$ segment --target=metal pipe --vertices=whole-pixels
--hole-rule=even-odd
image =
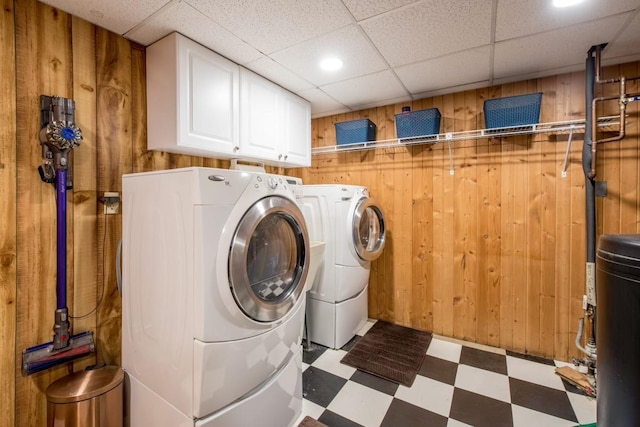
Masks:
[[[608,45],[608,43],[604,43],[597,46],[591,48],[589,52],[590,56],[595,51],[595,83],[600,84],[606,84],[619,82],[620,78],[605,79],[601,79],[601,53],[604,48]]]
[[[600,140],[596,138],[593,139],[591,147],[592,155],[591,170],[589,173],[589,179],[595,179],[597,175],[596,167],[597,145],[598,144],[622,140],[626,133],[626,122],[625,118],[626,112],[626,103],[622,101],[624,95],[623,91],[619,97],[604,97],[596,98],[592,101],[591,116],[592,120],[591,125],[595,135],[597,123],[596,110],[597,102],[616,99],[619,99],[620,123],[619,134],[613,137]],[[621,91],[626,86],[624,77],[620,81]]]
[[[595,181],[590,176],[590,172],[595,162],[592,149],[593,141],[596,128],[593,120],[595,113],[591,107],[593,104],[595,88],[595,68],[596,60],[593,56],[593,48],[589,52],[586,62],[585,110],[585,134],[582,154],[583,170],[585,177],[585,200],[586,222],[586,251],[585,316],[587,317],[594,312],[589,310],[589,306],[595,304],[595,268],[596,246],[596,219],[595,196]],[[581,342],[584,329],[584,318],[581,318],[579,326],[579,333],[576,339],[576,346],[581,351],[590,356],[589,352],[582,346]],[[593,342],[595,348],[595,338]]]
[[[579,350],[595,361],[597,358],[597,354],[594,350],[586,348],[581,344],[584,332],[584,323],[585,319],[580,317],[579,322],[578,331],[576,337],[575,344],[578,349]]]
[[[627,98],[626,97],[626,78],[622,76],[616,79],[600,80],[601,64],[601,51],[607,44],[602,44],[592,48],[589,52],[589,58],[595,50],[595,76],[594,83],[609,83],[620,82],[620,91],[618,97],[606,97],[594,98],[591,102],[591,127],[593,131],[591,149],[592,153],[591,158],[591,169],[588,174],[588,178],[594,180],[597,174],[596,166],[597,152],[597,144],[622,140],[625,136],[626,122],[625,118]],[[597,103],[602,101],[615,99],[619,99],[620,128],[619,132],[616,136],[598,141],[596,136],[597,124],[596,111]],[[587,114],[589,104],[587,102]]]
[[[595,59],[590,51],[586,61],[586,84],[585,88],[586,104],[586,113],[584,141],[582,155],[583,170],[585,177],[586,220],[587,248],[586,254],[587,268],[591,265],[595,265],[595,231],[596,227],[595,222],[595,181],[589,177],[593,161],[591,148],[594,129],[592,119],[595,115],[590,107],[594,98],[595,84]]]

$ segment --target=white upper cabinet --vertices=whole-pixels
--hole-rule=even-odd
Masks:
[[[241,67],[178,33],[174,33],[147,47],[147,87],[148,149],[219,158],[235,158],[286,167],[307,166],[311,165],[310,105],[307,101],[254,73]]]
[[[310,103],[304,99],[287,91],[283,91],[282,98],[282,115],[281,119],[285,125],[283,128],[283,146],[284,161],[301,166],[311,166],[311,112]]]
[[[239,149],[239,66],[181,35],[174,33],[147,47],[147,102],[148,124],[148,149],[212,157],[215,153],[227,158]]]
[[[243,151],[247,154],[251,153],[263,158],[273,161],[279,161],[278,156],[282,154],[280,148],[281,128],[279,107],[280,103],[280,94],[275,84],[246,69],[241,68],[241,143]]]
[[[241,152],[249,156],[255,155],[269,163],[284,166],[310,166],[311,162],[310,111],[310,105],[307,101],[284,89],[270,81],[246,69],[241,68],[240,76],[241,82],[241,119],[240,142]]]

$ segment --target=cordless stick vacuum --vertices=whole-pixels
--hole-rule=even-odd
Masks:
[[[82,133],[74,122],[75,102],[71,99],[43,96],[41,98],[41,128],[39,136],[43,155],[43,164],[38,168],[42,181],[55,185],[56,191],[57,225],[57,267],[56,290],[57,308],[55,312],[54,332],[53,341],[28,348],[23,351],[22,373],[26,376],[65,363],[94,352],[95,348],[92,331],[88,331],[72,336],[67,304],[67,189],[71,187],[69,176],[69,153],[82,142]]]

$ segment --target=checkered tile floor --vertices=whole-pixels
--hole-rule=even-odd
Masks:
[[[448,427],[476,426],[481,427],[570,427],[595,422],[596,402],[559,378],[554,372],[554,367],[567,364],[541,359],[533,360],[504,350],[489,348],[480,349],[434,337],[430,345],[418,375],[410,388],[373,376],[340,363],[341,359],[373,323],[369,322],[357,336],[340,350],[333,350],[314,344],[303,352],[303,413],[301,419],[308,415],[331,427],[411,427],[415,426]]]

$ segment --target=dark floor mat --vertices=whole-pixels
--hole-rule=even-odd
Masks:
[[[302,421],[298,426],[299,427],[327,427],[326,425],[308,416],[305,416],[305,417]]]
[[[433,334],[396,325],[381,321],[377,321],[374,325],[355,345],[343,358],[341,362],[374,375],[378,376],[408,387],[412,385],[419,370],[431,340]]]

